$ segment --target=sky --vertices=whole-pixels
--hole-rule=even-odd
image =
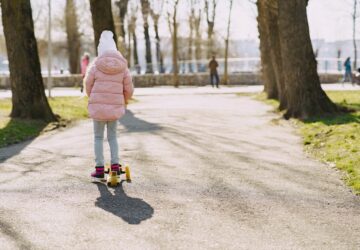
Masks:
[[[324,39],[328,41],[351,39],[352,35],[352,24],[351,13],[353,8],[352,4],[353,0],[309,0],[308,15],[311,37],[313,39]],[[257,14],[256,5],[249,0],[234,0],[234,4],[231,19],[231,39],[258,39],[258,33],[256,19]],[[215,25],[215,29],[216,35],[224,37],[225,36],[228,11],[228,0],[218,0],[218,8]],[[78,4],[82,5],[80,13],[82,22],[82,28],[85,33],[92,34],[91,26],[90,9],[84,11],[84,6],[88,5],[88,0],[77,0]],[[186,34],[188,31],[187,25],[188,5],[189,0],[180,0],[179,23],[180,21],[180,34]],[[42,17],[38,23],[37,27],[45,27],[42,23],[46,21],[46,7],[47,0],[31,0],[33,6],[34,18],[39,12],[40,6],[43,10],[41,12]],[[65,0],[52,0],[54,17],[56,15],[58,20],[62,20],[63,8],[65,4]],[[170,36],[166,19],[162,18],[161,22],[162,26],[160,30],[161,36]],[[142,39],[142,21],[141,14],[139,11],[138,26],[138,37]],[[36,31],[40,36],[45,37],[44,31]],[[203,16],[203,27],[206,27],[205,16]],[[204,28],[204,37],[207,30]]]
[[[329,41],[352,39],[352,19],[351,15],[353,8],[353,0],[310,0],[307,10],[311,36],[312,39],[324,39]],[[256,7],[247,0],[234,0],[237,4],[232,17],[233,28],[232,29],[232,37],[242,39],[247,38],[256,39],[258,35],[256,20],[257,12]],[[360,25],[357,31],[360,32]]]

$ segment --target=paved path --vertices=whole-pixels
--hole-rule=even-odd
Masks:
[[[160,87],[140,88],[136,89],[137,96],[160,95],[165,95],[174,94],[178,95],[199,94],[219,94],[242,93],[253,93],[260,92],[264,89],[262,85],[237,85],[233,86],[227,87],[222,86],[218,89],[211,88],[210,86],[194,87],[186,87],[182,86],[178,88],[167,86]],[[325,90],[348,91],[351,90],[360,90],[360,85],[352,85],[348,83],[344,84],[339,83],[337,84],[322,84],[322,88]],[[71,88],[53,88],[52,91],[52,96],[58,97],[59,96],[83,96],[86,94],[81,93],[79,89]],[[0,99],[5,98],[11,98],[11,90],[0,90]],[[47,90],[45,94],[48,94]]]
[[[340,172],[304,156],[300,139],[291,127],[284,122],[277,123],[270,107],[246,97],[229,94],[207,95],[168,95],[150,95],[136,96],[139,102],[131,105],[118,130],[122,159],[131,165],[133,180],[132,184],[124,182],[119,188],[108,188],[104,185],[91,183],[88,177],[93,165],[92,144],[92,125],[90,121],[83,122],[71,128],[43,135],[34,140],[0,150],[0,249],[334,249],[360,249],[360,199],[352,194],[340,179]]]

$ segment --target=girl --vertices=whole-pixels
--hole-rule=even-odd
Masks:
[[[103,146],[104,128],[107,127],[107,137],[111,153],[111,171],[116,171],[120,176],[120,169],[118,151],[118,145],[116,133],[117,129],[117,120],[125,114],[125,107],[128,101],[131,97],[133,93],[133,88],[132,79],[128,68],[126,60],[116,48],[113,38],[113,33],[110,31],[103,31],[101,35],[98,47],[98,56],[88,70],[85,77],[86,92],[89,97],[88,109],[90,117],[93,119],[94,131],[95,171],[90,175],[96,180],[104,180],[104,165]]]

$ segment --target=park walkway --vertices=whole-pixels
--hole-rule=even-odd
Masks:
[[[174,94],[168,95],[139,95],[135,97],[139,102],[130,105],[127,115],[122,119],[118,130],[122,161],[131,164],[133,183],[124,183],[116,189],[108,188],[104,185],[90,183],[88,176],[93,167],[92,134],[92,121],[84,121],[70,128],[46,134],[30,141],[0,150],[0,249],[230,249],[358,249],[360,245],[360,200],[344,185],[339,172],[332,168],[309,158],[304,154],[300,138],[289,124],[277,120],[272,108],[249,97],[232,94]]]
[[[223,86],[219,89],[213,89],[208,86],[200,86],[202,87],[194,86],[189,87],[181,86],[178,89],[170,86],[155,87],[141,88],[137,88],[136,93],[137,96],[160,95],[164,95],[175,94],[179,95],[200,94],[218,94],[241,93],[257,93],[263,91],[264,86],[260,85],[235,85],[233,86],[225,87]],[[52,89],[52,97],[73,96],[83,96],[86,94],[80,92],[80,89],[70,88],[57,87]],[[347,91],[360,90],[360,85],[352,85],[349,83],[344,84],[340,83],[336,83],[334,84],[322,84],[322,88],[325,90],[334,91]],[[0,99],[7,98],[11,97],[11,90],[4,90],[0,89]],[[46,93],[48,96],[48,92],[46,89]]]

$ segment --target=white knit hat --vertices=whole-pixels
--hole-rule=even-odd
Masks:
[[[98,49],[97,47],[98,52],[98,56],[101,56],[104,52],[109,51],[117,51],[116,45],[114,40],[113,37],[114,36],[112,32],[107,30],[104,30],[101,34],[101,36],[99,42]]]

